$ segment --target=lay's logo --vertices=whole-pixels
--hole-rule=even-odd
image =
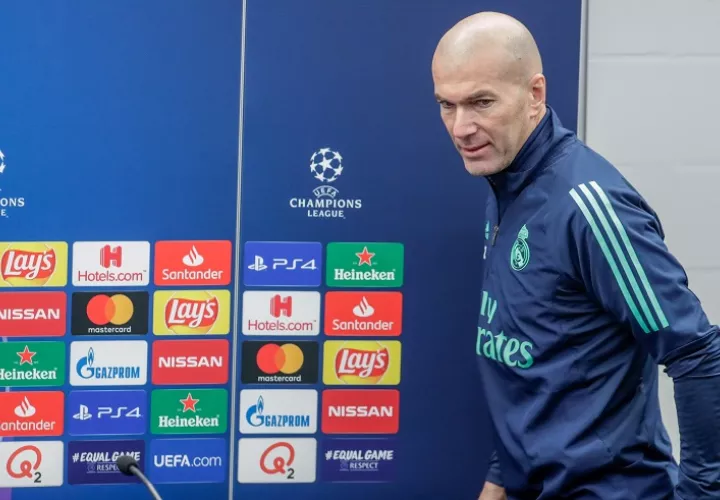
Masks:
[[[323,382],[327,385],[398,385],[401,377],[401,345],[399,341],[326,341],[324,347]]]
[[[230,292],[226,290],[181,290],[177,291],[157,291],[154,295],[154,311],[153,318],[154,334],[159,335],[189,335],[228,334],[230,329]]]
[[[68,262],[68,245],[64,242],[16,242],[12,243],[0,243],[0,287],[62,287],[67,284]]]

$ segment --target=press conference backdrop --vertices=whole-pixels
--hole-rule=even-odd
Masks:
[[[568,128],[577,128],[581,1],[555,1],[551,7],[531,1],[454,0],[441,2],[302,0],[127,0],[123,2],[5,0],[0,7],[0,387],[0,500],[144,498],[144,488],[112,467],[116,454],[133,454],[164,498],[303,499],[472,499],[481,487],[492,443],[475,367],[475,328],[481,284],[485,183],[467,175],[440,121],[429,68],[435,42],[455,21],[478,10],[500,10],[522,19],[535,34],[543,54],[551,102]]]

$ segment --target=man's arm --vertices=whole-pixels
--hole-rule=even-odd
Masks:
[[[492,452],[484,486],[478,500],[507,500],[507,498],[500,475],[500,471],[499,462],[496,451]]]
[[[674,381],[681,440],[680,473],[676,496],[684,500],[696,500],[720,497],[720,343],[717,326],[710,324],[697,297],[689,289],[685,271],[666,247],[662,227],[655,213],[630,186],[606,187],[593,181],[573,187],[569,192],[576,211],[570,222],[572,253],[576,259],[574,263],[589,293],[620,322],[628,327],[658,363],[666,367],[666,372]]]

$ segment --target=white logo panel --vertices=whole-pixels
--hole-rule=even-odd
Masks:
[[[247,434],[314,434],[317,429],[318,412],[317,408],[318,400],[318,391],[309,389],[297,390],[274,389],[260,390],[253,389],[240,391],[240,432]]]
[[[70,364],[68,368],[70,372],[70,384],[74,386],[120,386],[143,385],[147,382],[148,346],[147,341],[78,341],[71,342],[70,355]]]
[[[0,487],[22,488],[27,487],[53,487],[62,485],[64,476],[64,444],[60,441],[24,441],[20,442],[0,442]]]
[[[117,241],[113,242],[74,242],[73,251],[72,281],[74,286],[96,286],[107,287],[148,285],[150,280],[150,243],[146,241]]]
[[[311,483],[316,481],[316,467],[317,441],[313,438],[245,438],[239,440],[238,463],[237,477],[239,483]]]
[[[242,314],[242,334],[247,335],[313,336],[320,334],[320,310],[321,296],[319,292],[311,291],[284,292],[279,291],[247,291],[243,293]]]

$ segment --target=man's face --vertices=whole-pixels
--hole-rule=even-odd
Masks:
[[[442,119],[455,145],[462,157],[467,171],[472,175],[487,176],[505,169],[513,160],[529,134],[531,126],[531,109],[532,91],[530,83],[508,72],[508,64],[502,52],[489,50],[466,58],[466,62],[446,61],[441,57],[432,65],[436,96],[440,106]]]

